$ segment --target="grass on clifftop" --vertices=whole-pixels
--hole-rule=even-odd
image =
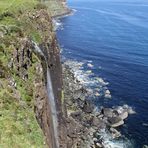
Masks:
[[[8,11],[14,13],[18,12],[20,10],[24,11],[29,9],[33,9],[33,7],[39,2],[36,0],[0,0],[0,13],[2,13]]]
[[[35,11],[37,4],[40,2],[36,0],[0,0],[0,148],[41,148],[45,147],[45,141],[42,130],[40,128],[36,120],[34,111],[33,88],[33,81],[35,77],[35,67],[36,62],[33,63],[29,70],[29,79],[26,81],[22,80],[22,78],[15,75],[15,73],[8,66],[12,55],[13,49],[11,43],[15,45],[17,44],[17,40],[16,33],[19,29],[22,33],[23,31],[24,36],[31,36],[35,41],[39,41],[39,38],[37,30],[34,30],[30,27],[29,22],[26,22],[26,18],[23,16],[25,13]],[[16,83],[16,88],[9,83],[14,79]]]
[[[45,141],[42,130],[40,128],[36,120],[34,111],[33,88],[33,83],[36,76],[35,71],[36,64],[39,62],[37,58],[33,57],[34,58],[34,62],[30,68],[28,72],[29,78],[27,81],[22,80],[22,78],[16,75],[15,71],[12,71],[9,67],[11,57],[12,59],[12,54],[14,49],[17,45],[17,41],[21,38],[28,37],[30,38],[38,44],[42,42],[42,35],[36,27],[34,23],[32,19],[28,17],[27,13],[33,13],[43,8],[48,10],[49,13],[53,16],[63,12],[64,11],[63,6],[59,1],[59,3],[55,0],[50,0],[45,2],[44,4],[40,3],[40,0],[0,0],[0,148],[41,148],[45,147]],[[10,81],[15,80],[16,86],[10,85]]]
[[[8,29],[8,30],[12,30],[12,32],[16,32],[14,31],[18,30],[22,31],[26,36],[28,36],[32,37],[34,41],[40,42],[40,38],[38,34],[37,30],[35,30],[32,23],[30,22],[29,21],[26,14],[29,13],[34,12],[39,9],[40,9],[41,3],[40,4],[39,0],[0,0],[0,31],[3,26],[4,29],[4,27]],[[10,34],[9,35],[10,37]]]

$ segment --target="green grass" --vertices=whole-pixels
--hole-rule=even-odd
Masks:
[[[59,14],[63,14],[65,10],[62,4],[60,3],[56,0],[48,0],[50,1],[46,1],[44,2],[48,9],[48,10],[51,15],[51,16],[55,16]]]
[[[17,76],[15,67],[13,70],[8,67],[10,61],[12,57],[13,50],[18,46],[18,39],[24,38],[28,37],[39,44],[45,36],[49,34],[48,31],[43,33],[37,28],[39,23],[45,23],[47,22],[37,22],[28,17],[27,13],[33,13],[42,8],[48,9],[48,12],[53,16],[63,12],[63,8],[62,4],[57,3],[57,1],[51,0],[47,1],[43,4],[40,3],[39,0],[0,0],[0,35],[3,34],[3,37],[0,36],[0,72],[3,71],[4,75],[0,77],[0,148],[10,148],[8,147],[17,148],[41,148],[45,147],[45,141],[42,130],[40,128],[36,120],[34,110],[34,87],[33,85],[34,79],[43,79],[35,72],[36,65],[40,62],[38,58],[33,54],[33,61],[32,66],[28,69],[29,80],[24,81],[21,77]],[[10,79],[14,79],[16,83],[16,87],[9,85]],[[64,102],[64,92],[62,92],[62,99]],[[45,4],[48,7],[44,7]]]
[[[43,133],[38,124],[36,120],[34,110],[33,87],[33,82],[35,78],[35,65],[38,60],[35,56],[33,58],[34,62],[32,66],[29,69],[29,79],[26,81],[22,80],[21,77],[15,76],[15,72],[13,76],[12,73],[8,73],[9,69],[8,69],[7,65],[9,56],[10,56],[7,51],[7,54],[2,54],[2,52],[0,52],[0,66],[1,70],[4,66],[4,71],[8,74],[0,78],[0,148],[7,148],[11,147],[18,148],[37,148],[37,147],[41,148],[45,147],[45,141]],[[9,84],[9,77],[14,79],[16,83],[16,88],[10,85]],[[9,49],[4,46],[3,48],[4,48],[11,51],[11,49]]]
[[[13,13],[17,13],[19,11],[25,11],[29,9],[30,9],[30,10],[34,8],[34,6],[39,2],[36,0],[0,0],[0,13],[3,13],[8,11]]]
[[[43,133],[36,120],[34,110],[33,82],[36,75],[35,72],[35,67],[38,60],[35,56],[34,58],[33,56],[34,62],[28,71],[29,75],[29,79],[26,81],[22,80],[22,78],[16,75],[15,70],[10,69],[8,66],[10,60],[14,49],[17,44],[17,39],[18,33],[22,32],[23,36],[30,36],[34,41],[41,42],[39,34],[37,29],[33,28],[28,20],[27,16],[25,16],[26,13],[35,11],[36,4],[38,4],[38,0],[0,0],[0,31],[5,33],[3,38],[0,37],[0,70],[2,70],[4,74],[0,78],[0,148],[10,148],[8,147],[17,148],[41,148],[45,147],[45,141]],[[9,81],[13,78],[17,84],[16,88],[9,85]],[[11,44],[14,43],[14,45]]]
[[[24,34],[24,36],[28,36],[32,38],[35,42],[41,43],[41,37],[39,33],[38,32],[37,28],[35,28],[35,24],[33,24],[32,19],[28,18],[27,14],[33,12],[40,8],[38,7],[43,5],[37,0],[0,0],[0,32],[2,27],[2,26],[6,26],[9,32],[9,36],[13,33],[23,32],[20,34]]]
[[[8,147],[21,148],[36,147],[40,147],[42,148],[44,144],[44,140],[42,132],[38,125],[34,115],[33,109],[32,111],[23,101],[18,102],[16,98],[13,98],[12,94],[8,92],[6,90],[0,93],[0,97],[4,99],[0,100],[0,107],[1,105],[0,112],[0,147],[6,148]]]

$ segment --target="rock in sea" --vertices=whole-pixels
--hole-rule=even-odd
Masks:
[[[111,117],[113,118],[108,118],[109,125],[112,127],[117,127],[123,125],[124,123],[123,119],[119,117]]]
[[[120,115],[119,113],[119,117],[123,120],[127,118],[128,117],[128,113],[129,112],[126,111],[122,112]]]
[[[102,112],[105,117],[112,117],[113,115],[113,109],[109,108],[104,108],[103,107]]]

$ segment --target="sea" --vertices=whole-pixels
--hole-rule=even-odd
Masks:
[[[58,28],[57,31],[57,36],[62,52],[62,60],[72,68],[75,75],[90,91],[91,96],[90,98],[98,109],[101,106],[109,107],[116,106],[123,106],[123,105],[131,107],[134,113],[125,120],[125,124],[121,127],[119,129],[124,137],[124,139],[114,140],[110,139],[106,132],[104,135],[107,141],[111,145],[110,148],[141,148],[145,145],[148,145],[148,1],[146,0],[69,0],[68,5],[74,12],[70,15],[62,18],[57,21]]]

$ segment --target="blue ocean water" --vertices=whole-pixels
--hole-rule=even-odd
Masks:
[[[69,0],[69,6],[77,11],[72,15],[61,19],[64,28],[57,31],[57,36],[61,46],[63,49],[63,54],[67,59],[71,59],[81,61],[86,60],[91,61],[94,66],[92,70],[94,74],[102,78],[109,83],[108,87],[111,93],[113,99],[105,100],[107,99],[97,100],[96,98],[95,104],[99,106],[99,105],[110,106],[127,104],[133,107],[136,112],[136,114],[129,116],[125,123],[124,128],[121,129],[122,133],[129,139],[134,140],[135,145],[133,146],[136,148],[141,148],[144,144],[148,145],[148,1],[144,0],[138,0],[140,1],[132,0]]]

